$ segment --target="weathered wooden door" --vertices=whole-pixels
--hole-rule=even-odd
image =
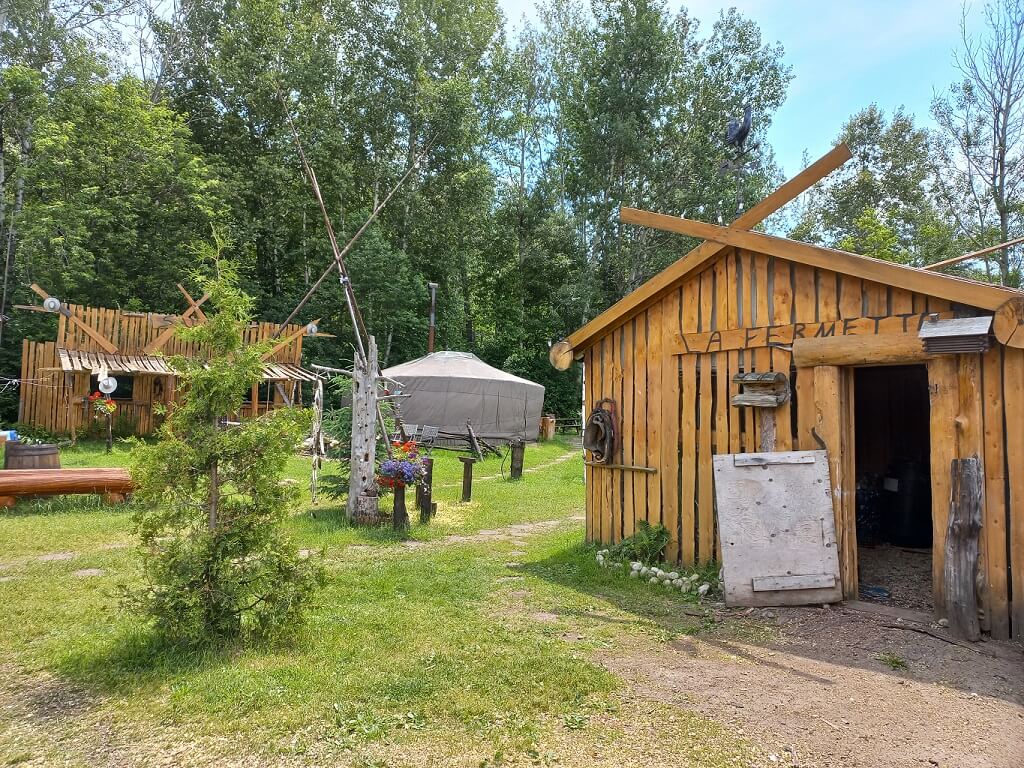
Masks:
[[[718,455],[714,457],[715,486],[719,527],[721,539],[726,604],[742,606],[796,605],[838,601],[842,599],[837,542],[827,455],[825,451],[786,452]]]

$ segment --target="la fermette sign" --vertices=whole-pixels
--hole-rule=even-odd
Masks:
[[[910,313],[877,317],[864,317],[821,322],[763,326],[759,327],[691,333],[676,333],[670,355],[700,354],[763,347],[789,346],[798,338],[822,338],[855,335],[916,334],[928,318],[947,319],[955,315],[951,312],[936,313]]]

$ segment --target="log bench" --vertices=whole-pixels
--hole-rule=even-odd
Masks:
[[[107,503],[122,503],[133,490],[134,485],[127,470],[122,468],[71,468],[67,469],[21,469],[0,471],[0,507],[13,507],[18,497],[44,495],[79,494],[100,494]]]

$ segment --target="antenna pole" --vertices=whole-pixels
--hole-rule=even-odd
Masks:
[[[429,324],[428,341],[428,354],[434,353],[435,337],[435,324],[436,296],[436,290],[439,285],[435,282],[429,282],[428,286],[430,294]]]

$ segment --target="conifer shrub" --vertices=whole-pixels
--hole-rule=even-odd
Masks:
[[[281,481],[287,459],[294,455],[311,422],[308,410],[287,407],[237,423],[245,395],[261,378],[262,358],[269,344],[246,345],[243,333],[253,317],[253,301],[239,289],[237,271],[211,247],[206,250],[212,264],[212,276],[202,281],[213,306],[206,323],[178,331],[184,339],[204,345],[208,358],[169,358],[178,380],[178,398],[151,444],[136,440],[130,465],[139,504],[134,520],[141,541],[143,584],[125,593],[127,606],[147,617],[162,636],[176,643],[199,644],[273,639],[295,628],[325,575],[318,558],[303,557],[283,534],[282,523],[296,499],[297,488]]]

